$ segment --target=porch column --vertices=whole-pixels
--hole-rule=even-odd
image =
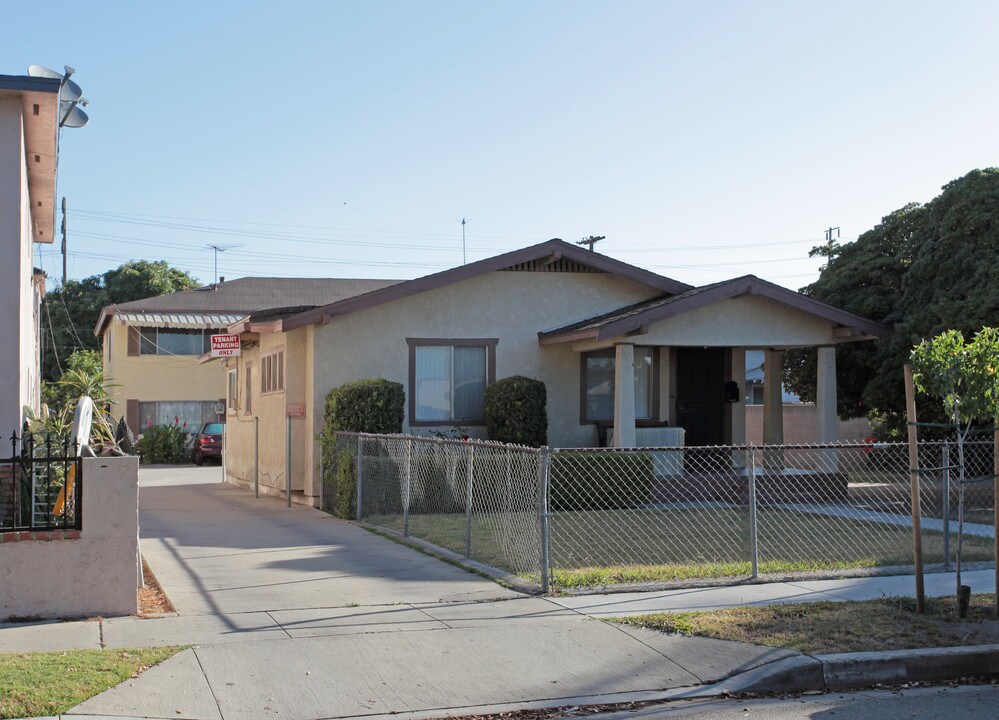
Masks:
[[[630,344],[617,344],[615,348],[615,387],[614,410],[614,447],[634,447],[636,443],[635,418],[634,346]]]
[[[764,445],[779,445],[784,444],[783,419],[782,382],[782,354],[780,350],[766,349],[764,360],[764,400],[763,441]]]
[[[817,442],[822,443],[833,443],[838,441],[838,427],[836,369],[835,347],[818,347],[816,399],[817,421]]]
[[[739,398],[737,402],[729,403],[731,418],[731,430],[729,444],[734,445],[743,445],[746,441],[746,405],[745,401],[746,389],[746,353],[744,348],[731,348],[731,369],[729,379],[737,384],[739,392]]]

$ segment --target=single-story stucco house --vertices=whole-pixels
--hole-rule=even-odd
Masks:
[[[250,485],[259,474],[262,491],[283,492],[288,465],[294,499],[315,505],[321,488],[318,434],[322,428],[325,395],[332,387],[366,378],[383,378],[403,383],[407,398],[405,433],[454,432],[484,438],[483,394],[489,382],[515,374],[541,379],[547,387],[550,445],[560,447],[655,445],[657,427],[683,427],[686,445],[742,444],[746,441],[745,356],[747,349],[764,350],[768,376],[779,379],[783,349],[817,346],[819,354],[816,442],[836,440],[835,346],[885,336],[890,328],[749,275],[697,288],[559,240],[553,240],[409,281],[400,282],[301,312],[275,307],[254,312],[228,328],[242,337],[242,355],[227,359],[227,480]],[[764,442],[777,445],[783,440],[781,386],[777,381],[764,389]]]

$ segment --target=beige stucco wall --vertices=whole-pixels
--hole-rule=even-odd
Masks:
[[[106,385],[118,404],[115,414],[124,414],[129,399],[144,401],[215,401],[226,396],[226,383],[224,367],[218,359],[200,365],[196,356],[143,355],[128,357],[128,326],[113,318],[103,335]],[[142,428],[134,428],[139,433]]]
[[[136,612],[138,529],[137,499],[138,485],[138,457],[120,458],[88,458],[83,460],[83,524],[80,538],[72,540],[3,542],[0,546],[0,620],[10,616],[37,616],[47,618],[127,615]]]
[[[286,484],[287,432],[291,429],[291,484],[294,501],[312,503],[311,474],[314,440],[313,421],[308,410],[312,400],[312,326],[285,333],[262,333],[243,337],[244,346],[241,356],[229,360],[228,369],[236,368],[238,390],[235,409],[227,411],[226,442],[226,475],[227,481],[252,487],[256,478],[255,449],[259,456],[259,489],[263,494],[284,494]],[[285,390],[261,394],[261,356],[277,350],[284,350]],[[245,373],[248,365],[252,368],[251,381],[251,411],[247,414]],[[305,417],[288,418],[289,410]],[[306,488],[306,477],[311,481]]]
[[[783,407],[784,440],[786,444],[811,444],[817,442],[818,428],[816,406],[811,403],[786,403]],[[854,419],[852,420],[840,420],[838,426],[838,442],[847,443],[862,442],[871,435],[870,423],[865,419]],[[746,409],[746,443],[751,444],[762,444],[763,432],[763,405],[748,405]]]
[[[752,295],[745,295],[721,301],[651,324],[648,334],[634,337],[629,340],[638,344],[686,346],[716,346],[754,348],[813,346],[834,344],[838,340],[831,334],[835,324],[765,297]]]
[[[595,426],[579,424],[580,355],[567,345],[539,346],[537,332],[562,326],[611,309],[656,296],[661,291],[609,274],[516,272],[498,271],[334,319],[329,324],[315,327],[314,422],[321,428],[322,401],[330,388],[356,379],[380,377],[403,383],[409,398],[409,356],[406,338],[496,338],[496,379],[520,374],[542,380],[548,388],[549,444],[561,447],[590,446],[596,441]],[[407,415],[404,431],[427,435],[436,428],[426,427],[410,428]],[[485,437],[485,427],[468,427],[470,436]]]

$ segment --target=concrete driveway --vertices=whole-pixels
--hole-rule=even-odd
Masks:
[[[415,603],[477,601],[521,596],[490,581],[400,545],[315,509],[294,505],[289,509],[281,499],[264,496],[256,498],[247,489],[222,483],[219,467],[141,467],[139,502],[141,547],[144,557],[180,615],[206,615],[227,616],[242,613]]]

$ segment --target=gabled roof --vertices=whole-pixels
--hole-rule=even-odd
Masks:
[[[0,97],[20,97],[22,106],[22,118],[24,133],[25,166],[27,170],[33,242],[53,243],[55,233],[56,201],[56,180],[58,160],[58,132],[60,79],[0,75]]]
[[[680,294],[669,296],[665,295],[625,307],[555,329],[538,333],[542,345],[586,339],[600,341],[637,331],[653,323],[723,300],[748,294],[763,296],[870,337],[882,337],[891,332],[891,327],[835,307],[751,275],[694,288]]]
[[[384,288],[361,296],[330,303],[285,320],[282,329],[288,330],[327,320],[331,317],[350,313],[380,304],[397,300],[422,292],[473,278],[486,273],[505,269],[535,261],[570,261],[598,271],[614,274],[671,294],[687,291],[692,286],[557,239],[545,242]]]
[[[112,316],[118,313],[175,313],[212,316],[225,315],[242,317],[249,314],[273,308],[293,308],[299,311],[371,292],[399,283],[397,280],[316,278],[242,278],[190,290],[108,306],[103,309],[94,332],[99,336]]]

